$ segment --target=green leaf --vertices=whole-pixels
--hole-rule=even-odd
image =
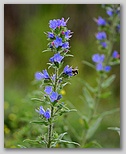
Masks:
[[[60,134],[58,138],[58,140],[61,140],[67,133],[68,132],[63,132],[65,133]]]
[[[90,127],[87,132],[86,137],[86,139],[90,139],[94,134],[98,128],[102,120],[102,117],[98,117],[97,119],[93,121],[93,122],[90,126]]]
[[[80,144],[76,142],[69,141],[65,140],[60,140],[59,143],[63,143],[70,144],[74,144],[80,146]]]
[[[83,89],[83,93],[85,97],[86,101],[88,104],[89,108],[93,109],[94,105],[94,100],[91,95],[89,91],[88,91],[86,87],[84,88]]]
[[[44,52],[42,53],[46,52],[50,50],[43,50],[42,52]]]
[[[31,98],[31,101],[35,101],[44,102],[44,100],[37,98]]]
[[[102,148],[102,146],[96,141],[92,141],[84,145],[84,148]]]
[[[43,125],[47,126],[49,123],[50,122],[44,121],[32,121],[29,123],[40,124],[38,125]]]
[[[107,115],[111,115],[112,114],[120,111],[120,109],[118,108],[108,111],[106,111],[100,114],[100,115],[102,118]]]
[[[87,88],[92,92],[96,92],[97,90],[98,89],[91,87],[93,86],[88,85],[90,84],[84,81],[86,83],[84,83]]]
[[[119,135],[120,137],[120,128],[116,127],[108,127],[109,130],[113,130],[117,132]]]
[[[63,56],[68,57],[75,57],[71,54],[66,54]]]
[[[111,84],[114,80],[116,76],[117,75],[112,74],[114,75],[112,75],[104,81],[101,85],[102,88],[106,88],[111,85]]]
[[[96,69],[95,66],[87,61],[83,60],[82,63],[85,64],[90,67],[94,69]]]
[[[106,98],[111,95],[111,91],[110,91],[100,94],[99,98]]]
[[[86,119],[83,119],[84,123],[86,129],[89,129],[89,127],[88,123]]]
[[[28,148],[22,145],[17,145],[21,148]]]
[[[67,83],[62,84],[62,88],[68,84],[72,84],[69,82],[65,82]]]
[[[30,142],[35,144],[39,144],[37,143],[41,144],[45,144],[45,141],[40,140],[42,141],[38,140],[24,139],[26,140],[23,140],[23,142]]]
[[[77,80],[83,84],[85,84],[83,85],[87,87],[89,91],[93,92],[93,93],[97,91],[97,88],[92,87],[89,83],[85,81],[80,78],[77,78]]]
[[[100,116],[94,120],[93,121],[89,127],[90,127],[88,130],[86,137],[86,139],[90,139],[94,134],[98,128],[102,120],[105,116],[110,115],[119,111],[119,108],[114,109],[109,111],[106,111],[100,114]]]

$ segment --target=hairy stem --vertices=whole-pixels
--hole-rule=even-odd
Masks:
[[[54,112],[54,107],[52,104],[51,109],[51,119],[50,123],[48,127],[48,141],[47,148],[51,148],[52,137],[53,133],[53,124],[52,120],[53,122]],[[57,92],[57,88],[58,74],[58,68],[55,68],[55,74],[56,74],[54,86],[54,92]]]

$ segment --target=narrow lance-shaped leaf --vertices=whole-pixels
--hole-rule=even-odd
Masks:
[[[96,141],[92,141],[84,145],[84,148],[102,148],[102,146]]]
[[[108,127],[109,130],[113,130],[117,132],[119,135],[120,137],[120,128],[116,127]]]
[[[86,139],[90,139],[94,134],[98,128],[102,120],[102,117],[99,117],[95,120],[94,121],[92,124],[91,126],[90,124],[90,129],[89,127],[88,131],[86,135]]]
[[[38,125],[43,125],[47,126],[49,122],[45,121],[32,121],[29,123],[40,124]]]
[[[101,85],[102,88],[106,88],[109,87],[114,80],[116,76],[117,75],[112,74],[114,75],[112,75],[104,81]]]
[[[94,69],[95,69],[95,66],[87,61],[84,60],[81,62]]]
[[[89,91],[88,92],[87,88],[83,88],[83,93],[85,97],[86,101],[88,104],[89,108],[91,108],[91,110],[94,106],[94,100],[91,95]]]

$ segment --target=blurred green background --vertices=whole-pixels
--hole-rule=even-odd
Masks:
[[[96,43],[95,34],[97,31],[97,26],[93,19],[94,18],[98,18],[98,16],[107,17],[105,10],[101,8],[101,5],[95,4],[32,4],[5,4],[4,7],[4,102],[4,122],[5,148],[17,148],[19,144],[25,144],[21,142],[27,138],[33,139],[41,132],[42,128],[34,125],[29,124],[29,121],[33,120],[36,115],[34,109],[37,105],[33,102],[29,101],[33,91],[36,90],[37,86],[33,84],[35,72],[47,68],[47,63],[52,54],[47,52],[42,54],[42,51],[46,49],[48,41],[44,32],[49,31],[49,20],[53,19],[70,18],[67,25],[70,30],[74,32],[70,41],[71,51],[75,58],[66,58],[64,66],[68,64],[74,67],[78,66],[79,70],[79,74],[71,79],[71,85],[67,85],[64,90],[65,94],[63,100],[71,102],[75,106],[77,110],[83,113],[87,112],[84,103],[80,97],[82,94],[82,89],[84,86],[80,80],[84,80],[88,82],[94,87],[96,84],[96,72],[81,62],[84,60],[91,62],[91,57],[93,54],[98,52],[98,47]],[[120,113],[117,113],[107,116],[103,119],[101,126],[94,135],[93,139],[97,140],[104,148],[120,148],[120,140],[117,132],[109,130],[106,127],[120,127]],[[107,99],[103,100],[99,106],[99,113],[108,110],[120,107],[120,66],[114,66],[110,74],[116,74],[116,78],[112,86],[111,85],[112,95]],[[58,128],[60,132],[63,125],[70,135],[68,136],[77,142],[77,139],[72,132],[72,128],[80,136],[83,128],[83,125],[81,120],[77,113],[70,113],[67,117],[67,124],[59,123]],[[114,47],[119,52],[120,47],[119,41]],[[35,145],[31,147],[37,147]]]

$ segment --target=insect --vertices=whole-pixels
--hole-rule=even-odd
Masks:
[[[78,68],[76,67],[74,68],[72,68],[73,77],[74,76],[78,74]]]

